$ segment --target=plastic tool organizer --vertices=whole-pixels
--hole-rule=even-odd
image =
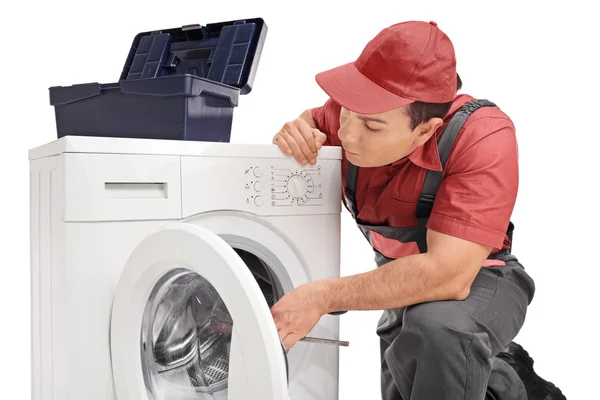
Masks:
[[[230,142],[233,110],[238,104],[239,96],[251,92],[268,27],[261,18],[208,24],[204,26],[196,25],[136,34],[118,83],[104,84],[94,83],[78,84],[65,87],[59,86],[50,88],[50,104],[54,106],[58,138],[68,135]]]

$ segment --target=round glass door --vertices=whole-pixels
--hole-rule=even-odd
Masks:
[[[157,399],[174,400],[206,400],[227,399],[227,394],[231,345],[234,322],[220,295],[210,283],[198,273],[185,268],[178,268],[170,271],[161,278],[153,288],[144,311],[141,333],[141,352],[143,375],[148,392],[153,394]],[[283,290],[279,281],[267,264],[248,251],[234,249],[248,267],[260,288],[269,308],[283,295]]]
[[[288,393],[287,359],[268,306],[280,296],[280,286],[268,266],[248,252],[236,250],[211,231],[194,225],[177,223],[168,226],[146,237],[134,250],[124,268],[115,291],[111,318],[110,337],[111,361],[116,400],[245,400],[249,398],[265,400],[287,399]]]

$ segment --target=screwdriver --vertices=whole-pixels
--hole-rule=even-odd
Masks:
[[[347,347],[349,346],[349,342],[345,341],[321,338],[309,337],[305,337],[301,339],[300,340],[300,341],[316,343],[328,344]]]

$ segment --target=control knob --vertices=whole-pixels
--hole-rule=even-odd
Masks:
[[[298,174],[294,174],[288,179],[287,186],[287,190],[290,196],[294,198],[302,198],[306,194],[307,188],[307,183],[305,178]]]

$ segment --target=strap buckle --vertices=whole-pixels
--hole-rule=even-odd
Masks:
[[[422,193],[419,198],[416,208],[415,217],[419,219],[424,218],[428,218],[433,208],[434,201],[435,199],[435,195],[427,193]]]
[[[419,198],[419,202],[427,203],[432,205],[433,204],[435,199],[435,195],[427,193],[422,193]]]

